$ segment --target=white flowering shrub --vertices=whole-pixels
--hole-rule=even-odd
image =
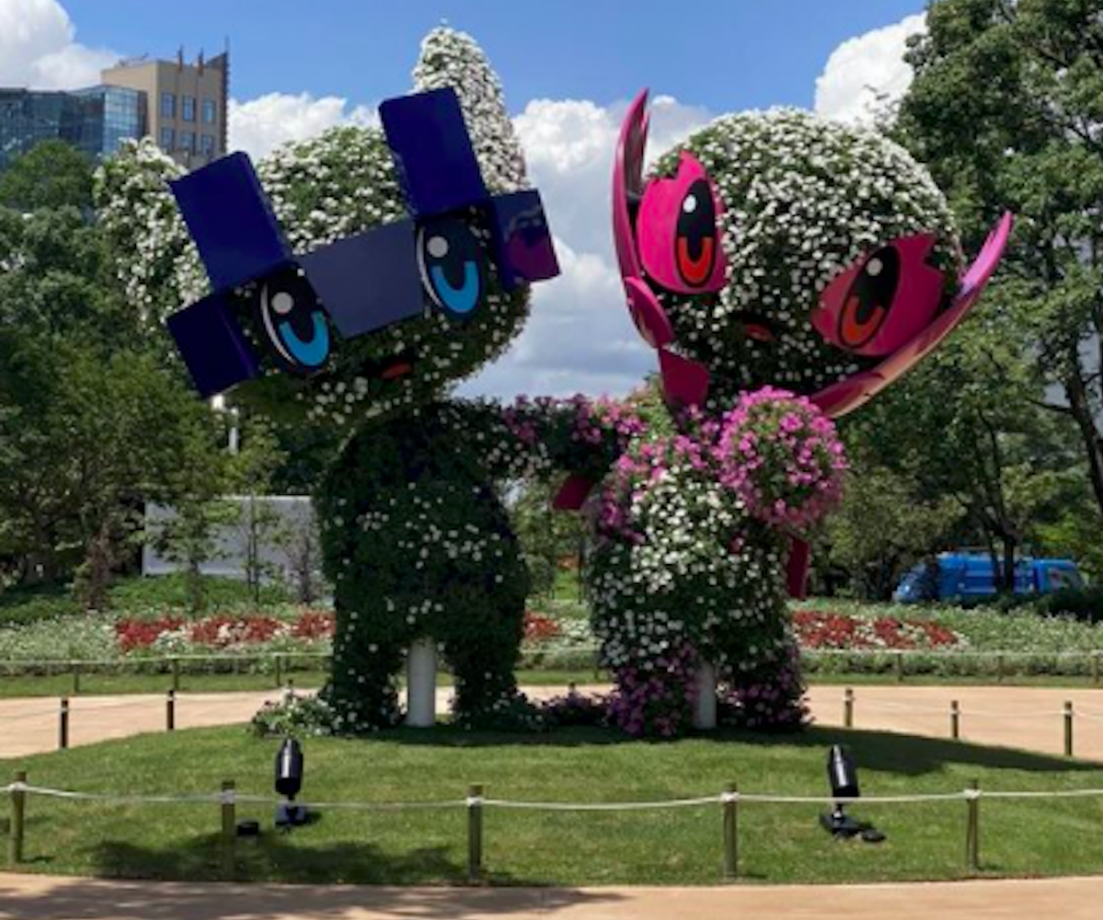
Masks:
[[[799,726],[805,714],[798,653],[786,612],[785,566],[792,537],[808,533],[839,500],[846,462],[833,425],[806,397],[876,363],[835,349],[811,326],[810,317],[826,284],[869,251],[903,236],[933,232],[937,239],[930,261],[945,272],[946,294],[957,286],[960,252],[949,207],[927,173],[901,148],[879,135],[850,129],[792,109],[721,117],[657,160],[655,175],[674,176],[681,150],[691,151],[713,179],[726,207],[720,226],[729,271],[719,294],[686,295],[658,292],[675,332],[674,350],[708,367],[712,381],[707,405],[691,412],[669,412],[657,399],[645,397],[647,426],[616,464],[589,506],[594,546],[586,569],[594,629],[616,683],[611,717],[629,733],[670,736],[690,727],[697,669],[704,660],[718,667],[727,717],[754,728]],[[770,336],[748,335],[748,316],[768,320]]]
[[[851,128],[799,110],[777,109],[762,113],[735,114],[719,118],[656,161],[656,173],[673,176],[680,150],[690,150],[708,171],[724,201],[722,246],[729,262],[727,281],[719,296],[664,294],[664,302],[674,327],[679,351],[705,364],[713,375],[713,398],[730,404],[738,392],[772,384],[807,396],[876,362],[833,349],[811,326],[808,319],[827,283],[865,253],[902,236],[931,232],[939,236],[931,261],[946,273],[947,290],[956,288],[962,261],[954,221],[944,196],[926,171],[904,149],[879,133]],[[737,318],[740,313],[768,316],[776,332],[773,341],[746,336]]]

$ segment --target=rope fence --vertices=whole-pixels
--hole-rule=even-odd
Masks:
[[[467,797],[437,801],[385,802],[346,801],[298,803],[307,808],[367,812],[463,809],[466,813],[468,882],[477,883],[485,878],[484,852],[485,844],[484,812],[488,809],[551,812],[631,812],[720,806],[722,814],[723,879],[732,882],[739,877],[739,851],[738,819],[740,806],[803,805],[830,806],[856,804],[867,806],[963,802],[966,806],[965,835],[966,869],[972,873],[980,870],[979,840],[980,802],[984,800],[1029,800],[1103,797],[1103,788],[1050,791],[1026,790],[982,790],[975,780],[962,791],[862,797],[858,798],[810,795],[780,795],[739,792],[734,782],[726,785],[722,793],[691,798],[632,802],[548,802],[499,799],[486,796],[483,785],[469,785]],[[221,875],[229,881],[236,877],[237,806],[241,804],[275,806],[283,801],[274,797],[238,794],[234,780],[224,780],[219,791],[207,793],[126,795],[50,788],[30,784],[26,771],[18,771],[9,785],[0,788],[0,795],[8,798],[10,805],[8,863],[13,870],[25,861],[28,803],[36,797],[81,803],[86,802],[123,806],[202,805],[218,809],[220,829],[219,842]]]

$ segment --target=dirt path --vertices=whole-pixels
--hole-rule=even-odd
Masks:
[[[840,887],[806,886],[758,887],[527,889],[387,888],[125,882],[10,875],[0,875],[0,920],[306,920],[440,920],[444,918],[516,920],[551,918],[558,920],[759,920],[931,920],[1036,920],[1045,916],[1067,920],[1098,920],[1103,914],[1103,878],[1079,879],[868,885]]]
[[[854,727],[937,737],[949,737],[951,700],[960,702],[962,739],[979,743],[1015,747],[1052,754],[1064,752],[1064,702],[1074,703],[1074,751],[1077,756],[1103,761],[1103,690],[1075,690],[1025,687],[861,686],[855,688]],[[164,696],[136,695],[132,696],[79,697],[71,700],[70,745],[77,745],[165,729],[166,720]],[[58,742],[58,701],[44,698],[0,700],[0,760],[56,749]],[[247,721],[265,701],[279,697],[277,691],[178,695],[175,721],[178,728],[201,727]],[[812,713],[818,724],[841,725],[843,721],[843,687],[815,686],[808,695]],[[563,687],[526,688],[535,699],[562,694]],[[438,711],[446,711],[449,690],[439,691]],[[605,689],[591,686],[583,691]]]

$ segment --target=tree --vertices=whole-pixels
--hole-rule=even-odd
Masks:
[[[585,533],[580,516],[558,512],[551,506],[558,484],[538,479],[529,479],[521,484],[507,505],[512,523],[522,546],[524,558],[531,573],[534,593],[549,595],[554,593],[560,562],[566,558],[578,559]]]
[[[897,134],[929,166],[959,214],[967,240],[979,241],[984,228],[1006,207],[1019,217],[1001,296],[987,298],[1004,316],[1004,329],[1017,331],[1018,356],[1008,352],[1014,364],[1029,366],[1037,387],[1029,399],[1068,424],[1092,490],[1096,534],[1103,524],[1103,136],[1103,5],[1097,0],[939,0],[929,7],[927,34],[914,43],[908,55],[917,75],[899,110]],[[990,367],[989,380],[1004,376],[1007,365]]]
[[[842,506],[828,520],[820,545],[829,564],[840,567],[848,573],[852,589],[857,596],[871,600],[888,600],[902,573],[919,560],[951,545],[949,537],[964,512],[951,497],[927,498],[917,477],[905,471],[867,464],[859,459],[849,477]]]
[[[92,171],[89,157],[65,141],[52,139],[40,142],[29,151],[17,157],[0,175],[0,206],[23,212],[70,207],[85,211],[92,207]]]
[[[244,569],[247,582],[255,603],[259,604],[261,587],[264,580],[280,574],[271,563],[265,562],[262,551],[265,547],[278,545],[289,539],[286,522],[270,503],[259,499],[269,493],[274,474],[286,459],[270,426],[260,419],[254,419],[245,428],[241,450],[233,459],[230,472],[231,487],[242,496],[237,524],[245,550]]]
[[[869,467],[891,471],[908,482],[918,508],[939,509],[946,498],[955,504],[966,528],[956,532],[957,539],[983,544],[992,558],[998,588],[1009,592],[1013,587],[1016,558],[1023,548],[1039,542],[1039,525],[1057,520],[1066,494],[1084,472],[1077,453],[1067,447],[1074,439],[1065,422],[1039,406],[1042,392],[1001,320],[1006,316],[997,304],[985,305],[928,361],[892,391],[881,396],[846,425],[853,452]],[[913,527],[924,530],[924,516],[918,513]],[[943,509],[935,512],[934,519],[952,520]]]
[[[144,333],[139,313],[127,305],[111,272],[102,232],[85,206],[86,192],[74,181],[60,183],[37,201],[18,191],[10,193],[25,203],[48,205],[26,212],[0,207],[0,516],[5,521],[4,540],[20,558],[21,575],[53,580],[70,573],[77,563],[78,587],[87,605],[103,607],[112,570],[134,554],[145,501],[174,501],[186,495],[200,501],[218,483],[220,462],[210,408],[193,396],[178,370],[164,366]],[[50,148],[25,158],[23,177],[32,182],[55,166],[53,156],[75,176],[75,161]],[[91,166],[82,160],[85,184],[91,184]]]

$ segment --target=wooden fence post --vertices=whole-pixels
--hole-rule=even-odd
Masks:
[[[235,784],[234,780],[224,780],[222,784],[221,809],[221,853],[222,873],[224,880],[232,880],[236,872],[236,855],[235,851],[236,843],[236,817]]]
[[[175,691],[179,691],[180,687],[180,674],[179,659],[175,656],[171,658],[172,688]]]
[[[81,667],[79,663],[74,663],[72,670],[72,692],[75,697],[81,693]]]
[[[728,783],[725,787],[723,801],[724,872],[724,880],[733,882],[738,876],[738,853],[737,844],[738,820],[738,810],[737,787],[735,783]]]
[[[898,683],[903,683],[905,676],[905,666],[904,653],[901,651],[896,651],[895,656],[895,662],[896,678]]]
[[[958,700],[953,700],[951,703],[951,736],[953,740],[960,740],[960,709]]]
[[[1096,650],[1092,652],[1091,659],[1091,677],[1093,685],[1098,686],[1100,682],[1100,650]]]
[[[166,697],[166,731],[171,732],[175,730],[176,718],[175,719],[176,701],[176,692],[172,689],[168,689]]]
[[[1064,704],[1063,720],[1064,718],[1064,753],[1066,757],[1073,757],[1073,703],[1067,700]]]
[[[844,727],[849,728],[853,728],[854,716],[854,692],[852,688],[847,687],[844,691]]]
[[[967,867],[970,872],[979,872],[979,784],[978,780],[972,780],[969,785],[970,794],[967,800],[968,813],[967,820],[966,857]]]
[[[68,748],[69,744],[69,732],[70,712],[69,699],[66,697],[61,697],[59,707],[59,716],[58,745],[60,750],[64,750]]]
[[[24,851],[24,827],[26,792],[21,788],[13,788],[11,792],[11,821],[9,841],[9,864],[14,867],[23,861]],[[27,778],[27,773],[23,771],[17,771],[14,775],[14,785],[19,786],[25,785]]]
[[[482,880],[483,870],[483,811],[482,804],[484,787],[480,784],[473,784],[469,786],[467,804],[468,826],[468,861],[467,874],[468,882],[472,884],[478,883]]]

